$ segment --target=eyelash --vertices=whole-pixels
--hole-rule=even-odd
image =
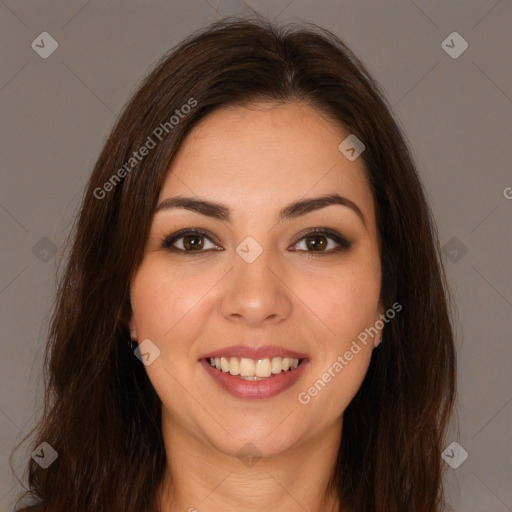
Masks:
[[[295,246],[305,238],[312,236],[325,236],[339,245],[336,249],[327,251],[317,251],[297,250],[297,252],[302,253],[304,257],[331,255],[337,253],[345,251],[351,248],[352,243],[348,241],[341,235],[335,231],[324,228],[314,228],[306,233],[293,245]],[[185,229],[165,237],[162,241],[161,247],[177,254],[195,257],[210,251],[213,249],[205,250],[189,251],[173,247],[173,243],[187,235],[194,235],[203,236],[213,243],[215,243],[209,235],[204,231],[197,229]]]

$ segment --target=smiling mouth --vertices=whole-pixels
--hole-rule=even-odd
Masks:
[[[247,358],[229,357],[209,357],[205,359],[211,366],[224,373],[228,373],[235,377],[244,380],[265,380],[276,376],[282,373],[294,371],[305,359],[282,357],[265,358],[256,360]]]

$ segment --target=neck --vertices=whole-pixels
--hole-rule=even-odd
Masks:
[[[292,510],[306,510],[310,512],[337,512],[342,509],[339,497],[327,488],[335,467],[340,441],[342,419],[300,445],[291,447],[279,454],[250,461],[241,460],[236,454],[225,453],[164,419],[163,428],[167,457],[167,471],[158,493],[159,512],[190,511],[211,512],[221,510],[233,510],[278,512]]]

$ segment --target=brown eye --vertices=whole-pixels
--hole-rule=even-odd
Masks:
[[[198,230],[188,230],[184,230],[173,234],[164,239],[161,246],[173,252],[186,254],[195,256],[206,252],[217,247],[206,233]],[[207,245],[204,240],[207,240],[211,245]]]
[[[192,235],[186,235],[182,237],[183,239],[183,245],[185,249],[185,250],[194,249],[192,250],[201,249],[204,245],[204,241],[203,243],[202,235],[198,235],[194,234]]]
[[[328,243],[324,240],[327,238],[321,235],[312,235],[314,236],[309,236],[305,237],[305,244],[307,248],[312,250],[313,251],[322,251],[327,247]]]
[[[310,255],[326,255],[344,251],[350,248],[352,244],[336,231],[325,228],[321,229],[317,228],[305,234],[293,247],[292,251],[296,251]],[[173,234],[164,239],[162,243],[161,247],[178,254],[195,256],[207,253],[213,250],[222,250],[213,242],[211,238],[207,233],[200,230],[192,229],[186,229]],[[301,245],[304,247],[296,248]]]
[[[311,231],[301,238],[297,244],[293,247],[299,247],[299,252],[316,253],[317,255],[330,254],[349,249],[352,245],[352,243],[348,241],[341,235],[335,231],[323,228],[325,229],[316,229]],[[302,248],[298,246],[302,244]]]

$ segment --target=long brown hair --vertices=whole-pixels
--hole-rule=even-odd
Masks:
[[[220,106],[250,104],[260,100],[303,101],[359,138],[367,146],[361,156],[373,194],[381,246],[382,279],[380,300],[386,309],[398,301],[403,310],[383,328],[383,343],[374,351],[364,383],[344,413],[343,434],[336,470],[330,483],[356,512],[436,512],[445,508],[442,453],[456,397],[456,353],[451,315],[453,306],[442,261],[436,226],[410,151],[380,87],[347,46],[331,32],[309,23],[282,26],[260,19],[225,18],[194,33],[165,55],[141,84],[120,115],[94,167],[68,242],[70,253],[58,286],[44,359],[45,407],[31,445],[33,450],[46,441],[59,455],[46,470],[30,457],[28,464],[28,489],[18,500],[32,496],[42,509],[54,512],[148,512],[156,509],[156,491],[163,478],[166,461],[161,428],[161,402],[131,347],[128,327],[130,279],[141,262],[162,183],[181,141],[200,119]],[[151,147],[141,159],[133,157],[144,146]]]

